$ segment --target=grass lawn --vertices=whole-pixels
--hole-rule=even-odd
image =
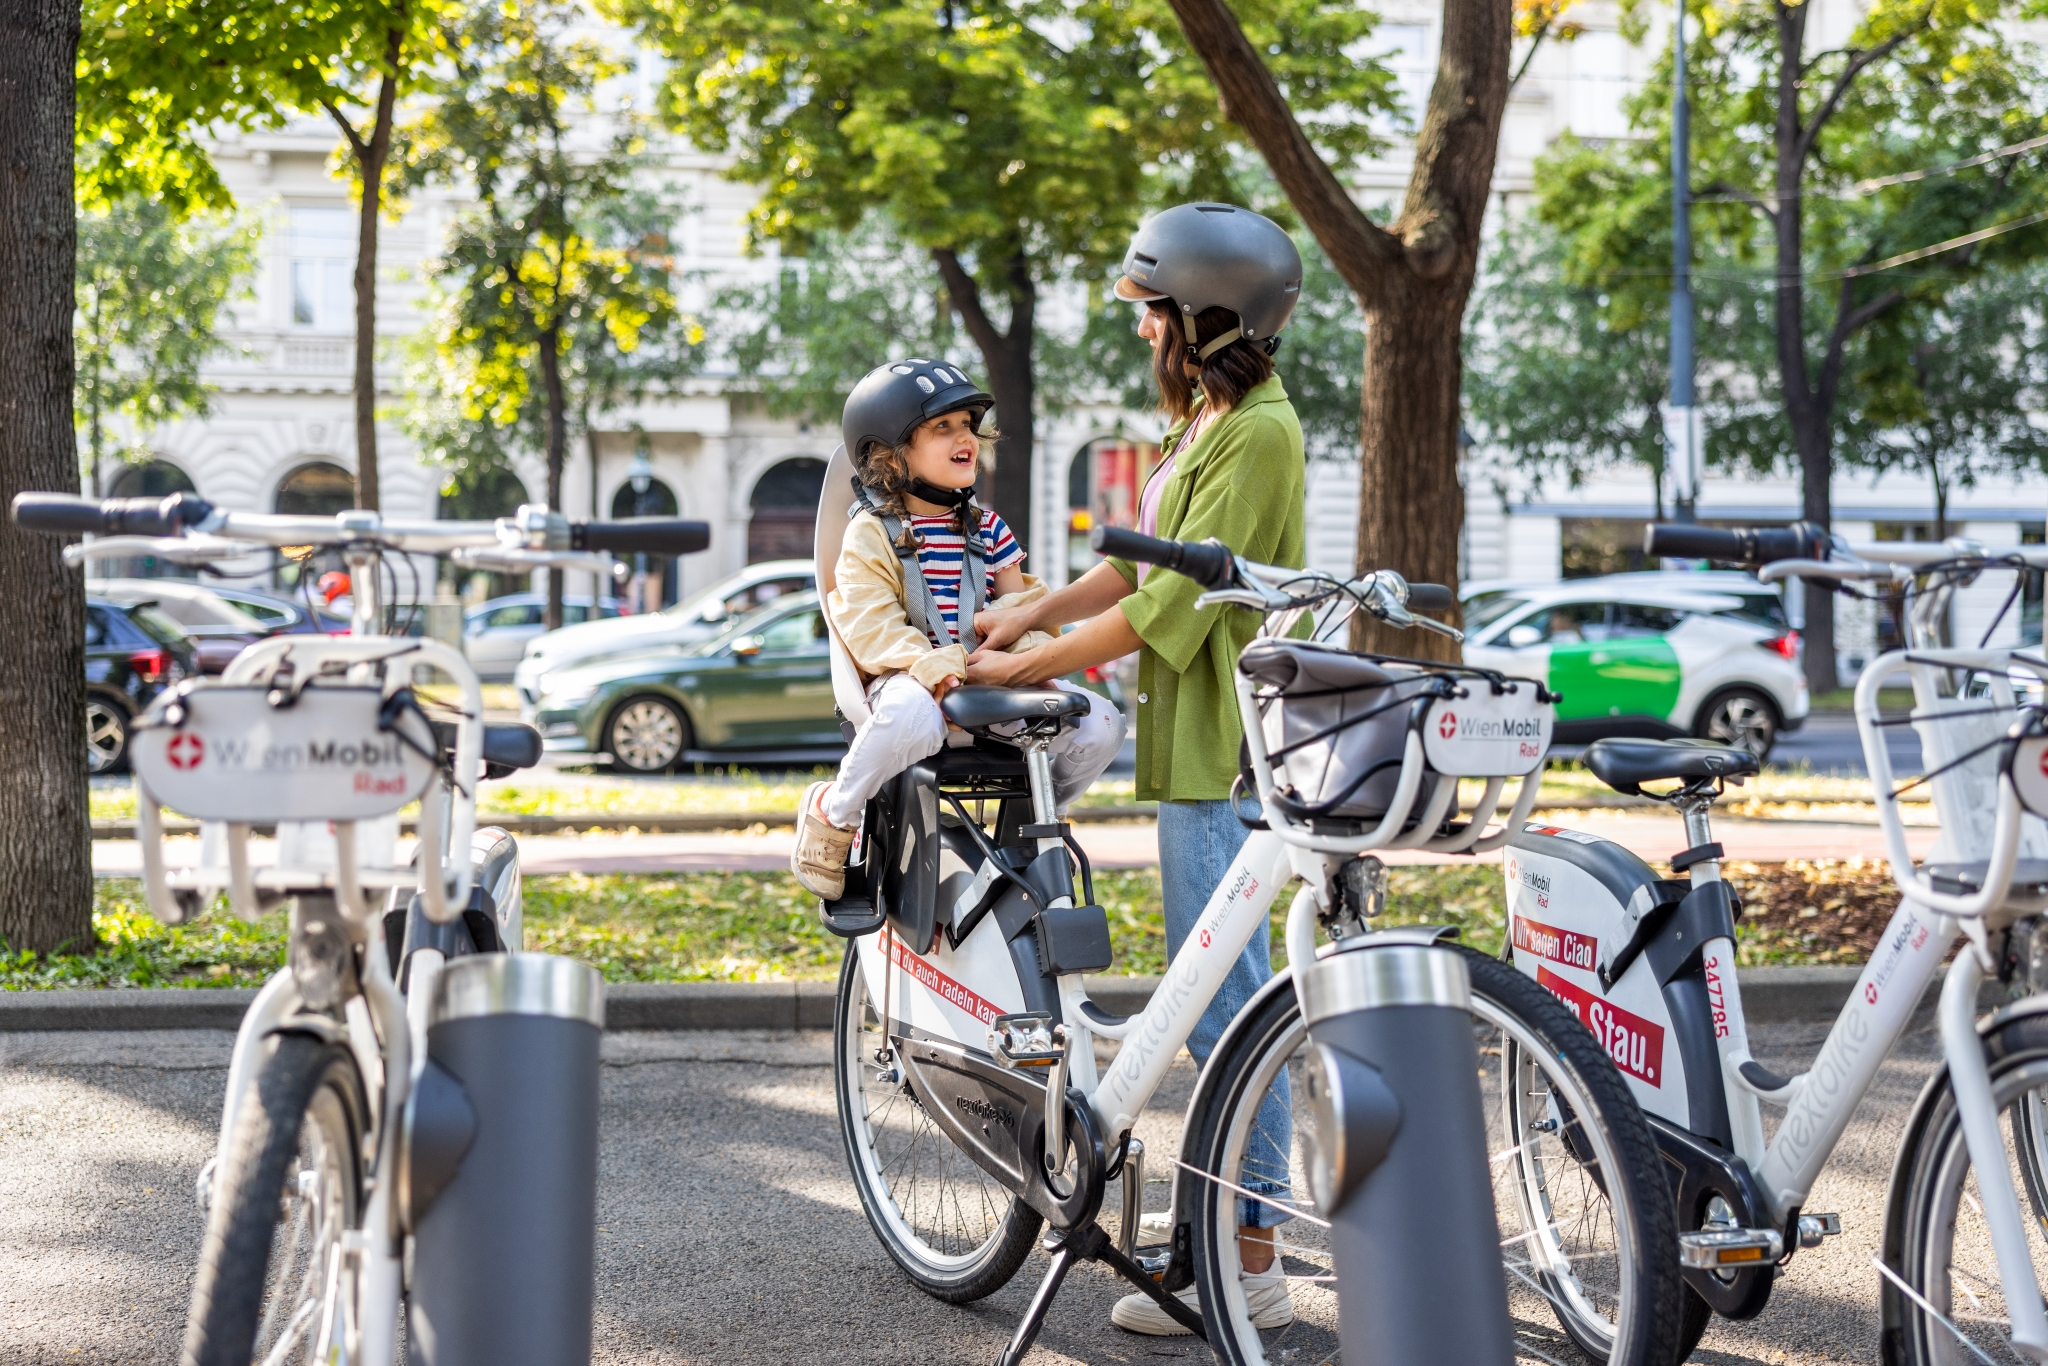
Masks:
[[[734,873],[673,877],[630,875],[537,877],[525,881],[527,948],[583,958],[614,982],[826,980],[835,976],[845,945],[824,929],[811,902],[784,873]],[[163,926],[150,917],[134,880],[100,881],[94,920],[98,952],[45,956],[0,952],[0,991],[82,987],[257,986],[284,961],[286,925],[282,911],[250,923],[235,919],[222,904],[189,925]],[[1870,952],[1897,899],[1883,863],[1728,864],[1726,870],[1748,906],[1739,937],[1739,962],[1745,966],[1858,962]],[[1474,948],[1498,953],[1506,926],[1499,869],[1476,864],[1391,869],[1391,899],[1383,924],[1453,924]],[[1166,947],[1156,870],[1099,873],[1096,893],[1109,914],[1117,974],[1150,975],[1164,969]],[[1282,891],[1273,914],[1274,963],[1284,962],[1281,926],[1290,895]]]

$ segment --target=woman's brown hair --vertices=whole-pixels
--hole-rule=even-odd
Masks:
[[[1174,421],[1184,420],[1192,411],[1195,387],[1198,383],[1210,407],[1220,412],[1234,407],[1254,388],[1273,376],[1274,368],[1268,343],[1256,343],[1240,337],[1203,360],[1189,362],[1190,347],[1181,310],[1171,299],[1159,299],[1147,305],[1163,323],[1162,334],[1153,351],[1153,370],[1163,411]],[[1196,348],[1240,325],[1235,311],[1214,306],[1194,316]],[[1192,382],[1186,373],[1190,364],[1199,364],[1199,375]]]

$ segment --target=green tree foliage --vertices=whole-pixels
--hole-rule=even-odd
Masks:
[[[1815,49],[1806,32],[1812,6],[1773,0],[1692,0],[1701,35],[1689,54],[1697,235],[1739,265],[1769,305],[1783,446],[1744,451],[1745,458],[1800,470],[1806,518],[1827,524],[1836,445],[1863,421],[1860,403],[1847,391],[1869,328],[1883,320],[1937,310],[1950,290],[1979,271],[2048,252],[2048,165],[2040,150],[1999,152],[2048,132],[2048,103],[2036,55],[2012,36],[2024,0],[1874,0],[1840,48]],[[1626,106],[1638,137],[1596,148],[1568,140],[1539,167],[1539,213],[1567,237],[1564,278],[1607,294],[1610,322],[1654,318],[1669,284],[1669,112],[1671,67],[1668,51],[1652,79]],[[1809,590],[1807,659],[1816,686],[1832,682],[1832,598]],[[1731,359],[1702,352],[1703,368]]]
[[[77,216],[74,413],[86,443],[90,485],[97,494],[105,488],[101,470],[106,455],[127,456],[126,449],[108,450],[108,424],[119,417],[139,432],[186,414],[205,415],[209,395],[198,369],[220,346],[215,330],[220,315],[254,264],[256,232],[251,226],[204,215],[178,220],[160,201],[126,199]]]
[[[1925,473],[1934,494],[1937,539],[1948,535],[1947,510],[1954,489],[1974,487],[1980,480],[2048,471],[2048,436],[2028,416],[2048,406],[2048,320],[2041,301],[2048,295],[2048,269],[2037,264],[2028,268],[1987,271],[1949,289],[1938,305],[1901,314],[1874,329],[1853,382],[1863,398],[1857,438],[1845,451],[1852,463],[1880,470],[1904,467]]]
[[[365,508],[379,506],[375,410],[375,285],[383,180],[391,152],[397,99],[439,55],[442,0],[292,0],[247,5],[241,0],[87,0],[78,60],[76,136],[80,199],[90,206],[138,196],[179,208],[228,208],[232,201],[200,143],[225,129],[280,128],[296,115],[330,116],[342,135],[360,203],[356,271],[355,413],[358,499]]]
[[[1238,136],[1161,0],[944,0],[940,5],[816,0],[612,0],[610,8],[669,57],[662,112],[699,147],[732,154],[731,176],[765,188],[750,220],[755,237],[797,247],[824,230],[851,231],[872,209],[886,209],[907,239],[931,255],[994,395],[1003,438],[998,448],[994,501],[1028,542],[1039,292],[1050,281],[1118,261],[1146,206],[1188,197],[1243,200],[1235,179]],[[1392,77],[1379,65],[1347,54],[1377,21],[1368,11],[1332,0],[1247,0],[1240,11],[1293,102],[1332,157],[1347,165],[1376,144],[1366,116],[1393,107]]]
[[[1661,413],[1669,382],[1668,332],[1662,315],[1663,297],[1628,289],[1635,277],[1614,275],[1583,283],[1573,282],[1565,240],[1541,221],[1527,219],[1510,224],[1489,255],[1467,334],[1466,406],[1477,436],[1502,450],[1512,464],[1539,478],[1558,477],[1574,488],[1599,470],[1639,463],[1650,475],[1655,505],[1663,507],[1666,454]],[[1782,411],[1775,403],[1769,316],[1750,281],[1710,265],[1697,272],[1695,318],[1700,350],[1719,359],[1699,381],[1700,405],[1716,438],[1708,449],[1724,466],[1739,463],[1747,453],[1782,451]]]
[[[404,183],[463,182],[473,191],[477,204],[458,218],[432,271],[437,290],[432,322],[414,360],[414,430],[428,455],[456,467],[504,467],[513,452],[539,450],[546,460],[548,504],[559,509],[571,429],[589,434],[592,414],[681,377],[696,366],[703,329],[677,306],[669,230],[678,210],[641,185],[646,164],[641,131],[629,113],[601,118],[594,102],[599,85],[625,69],[600,43],[575,35],[585,14],[567,3],[476,8],[452,34],[452,69],[443,97],[407,126]],[[551,572],[547,623],[560,625],[561,574]]]

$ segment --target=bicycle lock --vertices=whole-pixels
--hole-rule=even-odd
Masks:
[[[1515,1359],[1479,1088],[1468,973],[1455,952],[1418,941],[1412,931],[1343,939],[1308,968],[1298,986],[1312,1044],[1305,1082],[1314,1118],[1307,1171],[1316,1205],[1331,1220],[1330,1239],[1339,1295],[1342,1360],[1359,1366],[1507,1366]]]
[[[551,954],[468,955],[446,964],[435,983],[426,1057],[403,1115],[398,1200],[414,1239],[407,1333],[414,1357],[428,1366],[559,1366],[590,1360],[603,984],[595,968]]]

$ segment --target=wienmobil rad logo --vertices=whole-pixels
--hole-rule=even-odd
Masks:
[[[354,740],[336,739],[255,746],[245,738],[215,736],[210,740],[187,731],[172,736],[167,745],[167,756],[174,768],[191,769],[207,758],[220,767],[257,772],[282,772],[403,766],[404,754],[398,739],[381,735]]]
[[[1486,741],[1541,738],[1541,722],[1535,717],[1508,718],[1467,716],[1461,720],[1449,711],[1440,716],[1439,732],[1446,741],[1453,738],[1463,741]]]

